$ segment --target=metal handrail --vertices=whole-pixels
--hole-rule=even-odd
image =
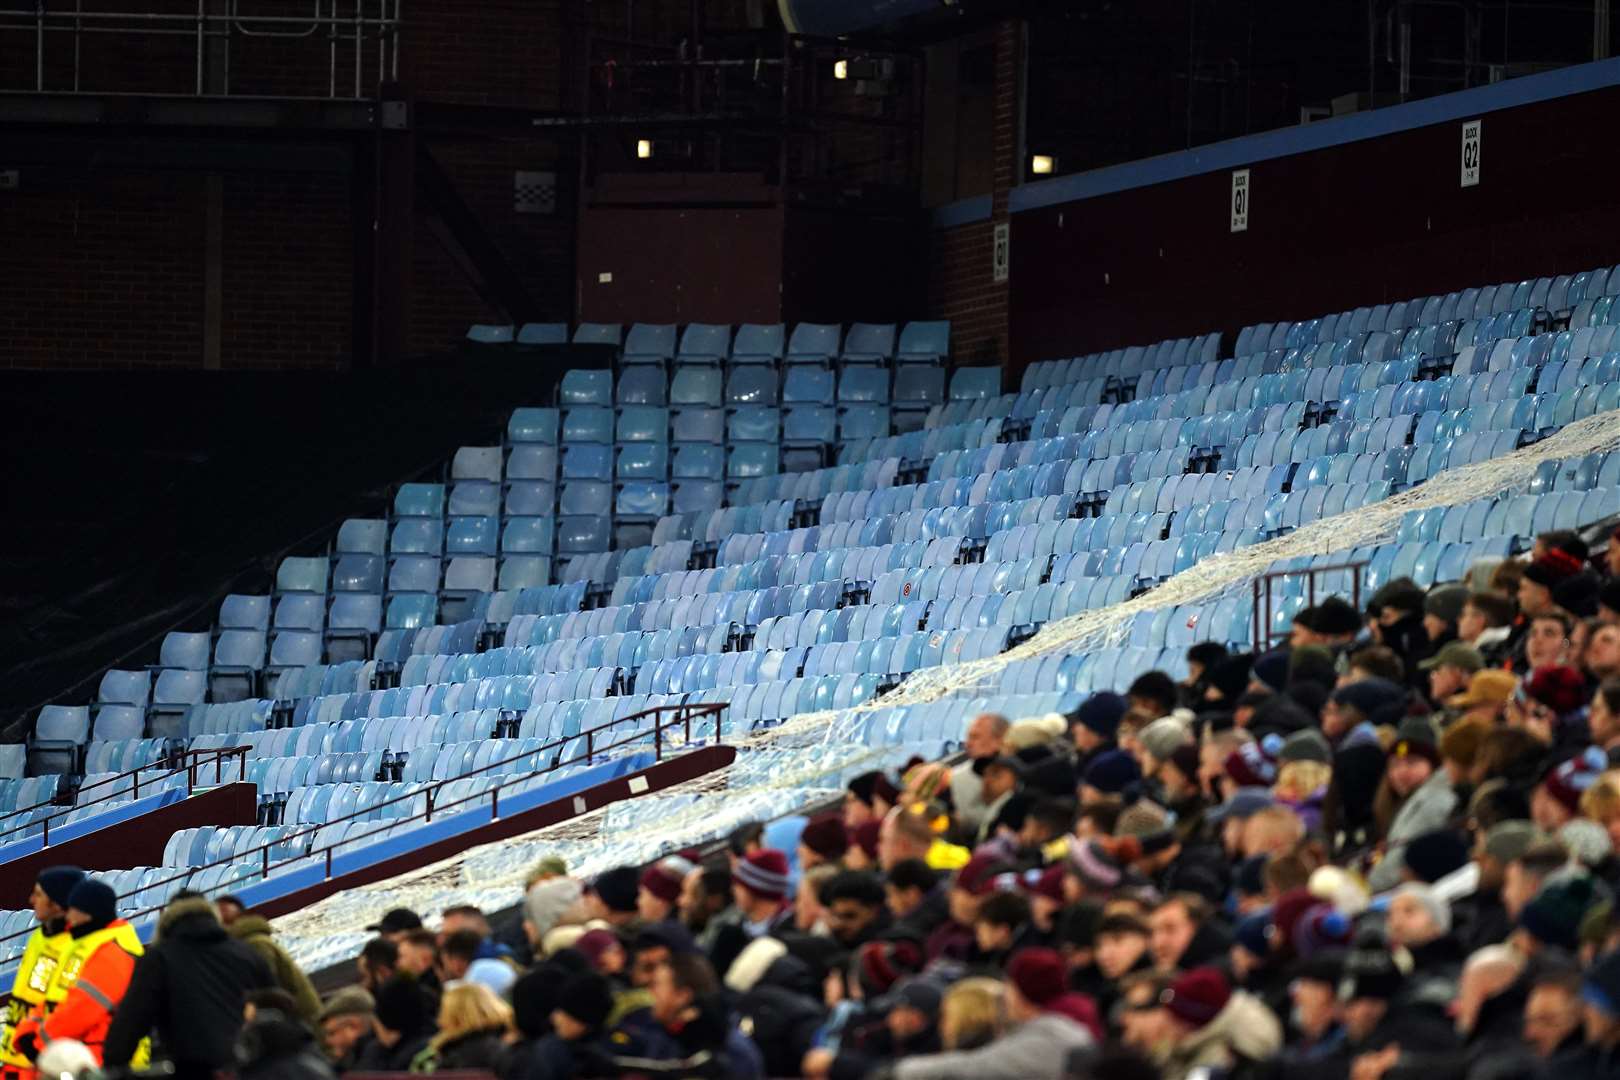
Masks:
[[[592,757],[643,740],[647,733],[640,731],[626,739],[603,746],[595,746],[595,736],[607,729],[646,717],[672,712],[678,714],[674,719],[652,726],[655,760],[662,760],[664,730],[682,726],[686,746],[691,744],[692,721],[713,716],[717,742],[723,737],[721,718],[728,706],[724,703],[691,703],[653,707],[462,773],[454,777],[436,781],[421,790],[403,794],[320,824],[313,825],[243,852],[197,866],[140,888],[140,892],[185,881],[202,870],[239,863],[258,855],[262,860],[262,876],[269,877],[271,849],[325,828],[368,815],[386,806],[425,797],[425,811],[411,816],[379,822],[378,832],[417,820],[431,821],[436,809],[441,815],[448,809],[488,798],[491,806],[491,821],[499,818],[499,790],[572,764],[591,761]],[[585,739],[585,755],[566,761],[559,760],[533,773],[510,777],[489,790],[472,793],[448,803],[435,804],[434,794],[447,785],[547,751],[562,748],[581,738]],[[326,881],[331,878],[334,852],[338,847],[373,834],[369,832],[362,837],[343,839],[285,861],[298,861],[324,855]],[[162,910],[163,904],[123,916],[129,923]],[[0,944],[26,935],[32,928],[0,937]]]
[[[187,776],[186,792],[189,798],[198,784],[198,770],[207,766],[206,758],[211,756],[215,771],[215,787],[224,783],[224,760],[231,757],[239,758],[239,776],[245,776],[249,746],[232,746],[228,747],[180,751],[155,762],[147,763],[81,787],[76,791],[76,799],[87,791],[106,786],[128,779],[131,783],[132,798],[140,798],[141,781],[139,773],[151,769],[166,769],[161,781],[183,770]],[[0,815],[0,841],[35,824],[32,820],[10,828],[2,826],[8,820],[44,807],[58,805],[53,797]],[[43,819],[42,843],[49,846],[50,821],[77,810],[84,809],[81,805],[63,807],[62,812]]]
[[[1276,636],[1271,631],[1272,582],[1276,579],[1305,575],[1307,580],[1307,605],[1314,606],[1317,601],[1317,588],[1316,575],[1337,572],[1352,571],[1351,583],[1352,605],[1357,611],[1361,610],[1362,572],[1369,564],[1370,560],[1363,560],[1295,570],[1272,571],[1254,579],[1252,585],[1254,604],[1253,623],[1255,647],[1259,650],[1269,650]]]

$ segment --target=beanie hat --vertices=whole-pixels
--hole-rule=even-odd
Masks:
[[[117,894],[110,885],[94,878],[84,877],[69,893],[67,907],[78,910],[89,916],[92,922],[104,924],[109,923],[117,917]]]
[[[69,865],[58,865],[45,868],[40,871],[36,880],[39,887],[53,903],[65,908],[73,889],[86,878],[85,871],[78,867]]]
[[[1317,868],[1311,873],[1306,886],[1311,894],[1348,916],[1358,916],[1367,909],[1370,899],[1369,887],[1360,875],[1343,867],[1328,864]]]
[[[982,849],[974,855],[958,871],[955,883],[956,888],[972,895],[983,895],[993,890],[993,880],[999,875],[1009,871],[1013,868],[998,856],[994,851]]]
[[[694,868],[692,863],[678,855],[668,857],[650,865],[642,871],[638,884],[658,899],[668,904],[674,904],[678,902],[686,875]]]
[[[1199,751],[1195,743],[1189,742],[1176,748],[1168,758],[1168,763],[1172,765],[1188,779],[1196,783],[1198,777],[1199,759]]]
[[[1091,695],[1072,715],[1073,722],[1088,729],[1106,740],[1112,740],[1116,737],[1118,726],[1128,707],[1128,703],[1122,695],[1108,690]]]
[[[1114,833],[1115,837],[1133,837],[1143,840],[1169,831],[1172,820],[1170,813],[1151,801],[1141,800],[1126,808],[1117,819]]]
[[[1215,967],[1205,966],[1189,971],[1177,977],[1161,995],[1160,1004],[1179,1020],[1195,1028],[1200,1028],[1214,1020],[1226,1006],[1231,996],[1231,989],[1224,975]]]
[[[1277,755],[1278,765],[1298,761],[1310,761],[1325,764],[1332,764],[1332,750],[1327,738],[1317,729],[1306,729],[1287,736],[1283,741]]]
[[[1316,633],[1331,636],[1354,635],[1360,631],[1362,623],[1360,615],[1351,604],[1337,596],[1330,596],[1314,606],[1305,608],[1295,616],[1294,622]]]
[[[1418,835],[1409,842],[1404,851],[1404,864],[1421,882],[1432,884],[1466,865],[1471,858],[1466,836],[1453,830],[1439,829]]]
[[[388,1030],[409,1034],[418,1032],[429,1026],[431,1019],[428,998],[413,977],[396,975],[385,981],[375,992],[376,1007],[375,1015],[378,1022]]]
[[[649,948],[665,948],[673,955],[690,955],[699,951],[697,944],[690,931],[681,922],[674,920],[664,920],[659,922],[645,923],[639,928],[632,942],[632,948],[637,951]]]
[[[1319,903],[1310,907],[1296,923],[1292,939],[1296,954],[1304,960],[1324,950],[1344,947],[1350,941],[1351,925],[1350,919],[1329,904]]]
[[[1549,881],[1520,912],[1518,925],[1542,942],[1573,952],[1579,944],[1579,927],[1582,919],[1596,899],[1591,877],[1584,872]]]
[[[1566,666],[1549,666],[1536,669],[1523,682],[1523,691],[1527,696],[1550,709],[1559,716],[1573,712],[1587,702],[1589,696],[1584,678],[1574,668]]]
[[[1597,614],[1598,606],[1596,592],[1600,580],[1588,570],[1560,582],[1551,589],[1553,603],[1577,618],[1590,618]]]
[[[1239,920],[1234,929],[1234,942],[1257,958],[1264,959],[1269,955],[1270,949],[1268,932],[1271,924],[1271,912],[1268,908],[1252,913]]]
[[[1269,745],[1275,749],[1268,749],[1267,741],[1245,743],[1228,754],[1223,766],[1227,775],[1242,787],[1268,788],[1275,783],[1277,771],[1276,751],[1281,749],[1281,742],[1273,740]]]
[[[1581,573],[1585,567],[1584,561],[1566,551],[1552,547],[1539,558],[1531,562],[1524,570],[1524,578],[1551,590],[1565,580]]]
[[[1612,853],[1613,847],[1609,834],[1605,827],[1587,818],[1575,818],[1565,823],[1558,831],[1557,839],[1569,852],[1572,858],[1587,867],[1595,867]]]
[[[1436,617],[1448,623],[1456,623],[1469,594],[1467,587],[1459,584],[1438,586],[1431,590],[1425,599],[1423,607],[1424,614]]]
[[[877,821],[867,821],[850,832],[850,838],[853,847],[859,848],[869,859],[875,860],[877,856],[878,843],[881,827],[881,823]]]
[[[640,877],[633,867],[619,867],[598,875],[592,884],[591,889],[609,910],[618,913],[629,913],[637,910],[637,895]]]
[[[540,939],[555,927],[567,911],[579,901],[583,891],[579,882],[570,878],[560,877],[537,883],[526,892],[523,903],[525,919],[534,926]]]
[[[575,975],[562,985],[556,1008],[591,1030],[599,1030],[604,1027],[614,1008],[614,997],[611,986],[605,977],[595,974]]]
[[[728,988],[739,994],[746,994],[759,983],[773,964],[789,952],[787,945],[779,939],[771,936],[762,936],[751,941],[736,957],[726,971],[723,982]]]
[[[1274,940],[1280,948],[1292,945],[1298,924],[1308,912],[1320,902],[1306,887],[1298,887],[1282,893],[1273,905],[1272,918],[1274,929]]]
[[[1063,898],[1063,885],[1064,865],[1054,864],[1043,868],[1032,868],[1024,873],[1024,881],[1025,891],[1032,897],[1039,896],[1062,904]]]
[[[602,959],[608,950],[619,943],[619,939],[610,929],[599,928],[586,931],[576,940],[572,947],[583,954],[593,969],[600,970]]]
[[[1082,776],[1082,783],[1110,795],[1120,794],[1128,787],[1141,779],[1140,769],[1135,758],[1125,751],[1113,750],[1096,755],[1087,765]]]
[[[1485,833],[1484,849],[1486,853],[1503,865],[1520,858],[1531,847],[1547,838],[1530,820],[1512,819],[1497,823]]]
[[[1411,757],[1421,757],[1435,767],[1440,764],[1440,756],[1436,744],[1433,725],[1424,717],[1408,717],[1399,724],[1396,733],[1396,740],[1390,751],[1390,758]]]
[[[787,858],[781,851],[767,848],[752,852],[739,861],[733,872],[733,880],[762,898],[779,900],[785,897],[789,887],[789,867]]]
[[[857,955],[858,971],[862,986],[878,994],[886,993],[904,976],[916,974],[922,968],[925,958],[916,943],[906,939],[871,941],[861,946]]]
[[[1094,900],[1083,900],[1063,909],[1056,921],[1056,939],[1058,943],[1071,945],[1077,948],[1088,949],[1095,945],[1097,932],[1103,918],[1103,904]]]
[[[1398,887],[1392,895],[1396,897],[1407,896],[1415,898],[1426,909],[1441,935],[1451,932],[1452,914],[1449,903],[1428,884],[1409,882]]]
[[[491,957],[487,957],[473,960],[463,978],[463,982],[483,985],[503,999],[517,976],[517,971],[512,965],[503,960]]]
[[[1589,747],[1580,754],[1564,762],[1548,772],[1542,782],[1542,787],[1547,793],[1572,813],[1578,812],[1581,797],[1608,766],[1607,757],[1599,747]]]
[[[1038,1007],[1045,1007],[1067,992],[1066,968],[1059,954],[1050,948],[1024,948],[1013,956],[1007,967],[1007,977],[1025,1000]]]
[[[810,821],[801,832],[800,843],[813,852],[825,859],[832,861],[840,860],[848,850],[849,838],[844,824],[840,818],[829,815]]]
[[[874,797],[880,798],[891,805],[898,801],[899,792],[891,781],[880,771],[870,771],[854,778],[848,785],[848,791],[869,808],[873,805]]]
[[[1104,845],[1095,840],[1081,840],[1072,837],[1069,844],[1068,866],[1088,889],[1103,891],[1113,890],[1119,883],[1123,871]]]
[[[346,987],[334,993],[323,1005],[318,1015],[318,1021],[344,1016],[368,1016],[375,1012],[375,1001],[372,994],[359,987]]]
[[[1250,672],[1251,681],[1258,681],[1274,692],[1281,692],[1288,682],[1290,657],[1287,649],[1279,649],[1262,654],[1255,659]]]
[[[1290,694],[1294,694],[1294,685],[1303,682],[1320,686],[1330,690],[1336,684],[1338,675],[1335,654],[1325,646],[1307,645],[1294,648],[1289,655],[1288,681]]]
[[[1610,1017],[1620,1017],[1620,949],[1600,959],[1587,971],[1583,985],[1582,997],[1584,1002],[1597,1008]]]
[[[1208,680],[1211,686],[1219,692],[1226,701],[1234,701],[1243,694],[1250,680],[1250,673],[1253,662],[1253,655],[1245,653],[1230,656],[1216,665],[1209,673]]]
[[[1376,613],[1385,608],[1393,608],[1408,614],[1420,614],[1424,609],[1426,598],[1424,590],[1409,577],[1402,577],[1390,581],[1375,591],[1369,602],[1369,611]]]
[[[1168,759],[1175,749],[1192,741],[1192,736],[1181,721],[1168,717],[1164,717],[1156,720],[1144,727],[1138,735],[1138,739],[1149,754],[1160,761]]]
[[[1330,700],[1336,704],[1353,708],[1365,718],[1369,718],[1384,708],[1404,700],[1405,689],[1394,682],[1381,678],[1375,677],[1357,681],[1338,688],[1330,696]]]

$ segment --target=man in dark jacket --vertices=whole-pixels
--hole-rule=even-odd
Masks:
[[[135,964],[128,990],[112,1020],[105,1046],[106,1066],[128,1065],[141,1038],[155,1029],[181,1080],[190,1077],[208,1078],[234,1062],[234,1045],[241,1029],[247,992],[275,985],[267,964],[251,947],[230,938],[207,898],[189,895],[171,902],[160,917],[155,942]]]
[[[238,1080],[332,1080],[335,1072],[317,1049],[312,1031],[295,1016],[278,1009],[260,1008],[244,1027],[236,1045]]]
[[[862,1080],[878,1068],[895,1060],[910,1056],[939,1053],[943,1049],[937,1026],[944,988],[924,976],[905,979],[891,994],[874,1003],[875,1020],[846,1033],[827,1073],[829,1080]]]
[[[407,976],[394,976],[381,985],[375,993],[374,1039],[366,1045],[354,1067],[355,1072],[406,1072],[412,1061],[427,1045],[434,1032],[430,998],[413,979]]]
[[[651,985],[652,1007],[643,1014],[628,1018],[609,1043],[616,1067],[622,1072],[648,1076],[737,1080],[757,1079],[764,1076],[763,1061],[757,1047],[732,1024],[712,969],[701,956],[679,954],[657,969]]]

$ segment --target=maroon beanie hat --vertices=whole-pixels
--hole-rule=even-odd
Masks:
[[[1045,1007],[1067,992],[1065,964],[1057,952],[1048,948],[1025,948],[1014,955],[1007,967],[1007,977],[1025,999],[1037,1007]]]
[[[685,876],[693,869],[693,864],[680,856],[670,856],[645,868],[640,876],[639,885],[664,903],[674,904],[678,902]]]
[[[891,941],[872,941],[862,945],[857,956],[862,983],[879,993],[886,993],[903,977],[917,973],[923,965],[924,958],[916,943],[903,938]]]
[[[762,898],[780,900],[786,897],[790,884],[788,859],[780,850],[766,848],[752,852],[738,863],[733,873],[733,879]]]
[[[809,822],[801,832],[800,841],[806,848],[825,859],[835,861],[842,859],[849,846],[849,838],[843,821],[835,816],[826,816]]]
[[[1203,1027],[1214,1019],[1226,1007],[1231,995],[1231,989],[1225,977],[1214,967],[1205,966],[1188,971],[1174,980],[1161,996],[1159,1003],[1174,1016],[1195,1028]]]

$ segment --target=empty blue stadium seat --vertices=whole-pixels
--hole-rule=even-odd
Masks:
[[[949,355],[950,321],[916,321],[908,323],[901,332],[895,356],[898,363],[942,363]]]
[[[597,443],[608,444],[613,441],[614,423],[614,410],[608,407],[594,406],[573,407],[564,414],[561,440],[565,445],[579,443]]]
[[[896,330],[895,324],[879,324],[853,323],[844,342],[842,355],[846,364],[886,364],[894,357]]]
[[[332,568],[332,586],[334,594],[351,593],[379,593],[383,590],[386,571],[386,560],[380,556],[364,555],[346,555],[340,557]]]
[[[394,500],[394,515],[401,517],[442,517],[444,512],[445,492],[443,485],[420,483],[408,483],[400,486]]]
[[[473,480],[497,483],[501,482],[503,452],[501,446],[483,447],[460,447],[452,458],[451,471],[452,480]]]
[[[387,522],[379,519],[348,519],[343,522],[339,529],[334,550],[341,554],[384,554],[386,548]]]
[[[666,404],[667,386],[663,372],[656,367],[640,366],[623,370],[618,377],[615,391],[617,404],[621,406],[662,406]]]
[[[732,369],[727,379],[725,391],[726,404],[733,406],[753,405],[760,406],[774,406],[777,402],[777,378],[774,368],[762,366],[745,366]]]
[[[206,632],[176,632],[166,634],[160,648],[159,667],[167,669],[207,670],[211,636]]]
[[[722,364],[731,353],[731,330],[728,325],[693,323],[688,325],[681,335],[677,358],[680,363]]]
[[[229,594],[222,603],[218,619],[221,629],[253,629],[264,630],[269,627],[271,612],[271,598],[267,596],[256,596],[237,594]]]
[[[519,330],[516,336],[516,344],[532,346],[560,345],[567,344],[569,337],[567,323],[526,323]]]
[[[631,442],[667,442],[669,434],[669,414],[667,409],[643,406],[627,406],[619,410],[616,428],[616,441],[620,443]]]
[[[325,596],[303,594],[283,595],[277,602],[273,622],[274,630],[320,630],[324,626],[325,614]]]
[[[581,323],[575,330],[572,343],[582,345],[600,345],[619,346],[622,334],[621,324]]]
[[[428,555],[437,556],[443,552],[443,520],[436,518],[403,518],[396,522],[390,539],[389,552],[394,556],[405,554]]]
[[[539,443],[555,445],[558,440],[560,416],[558,409],[548,408],[519,408],[512,413],[507,426],[507,438],[512,443]]]
[[[731,350],[731,363],[737,364],[763,363],[774,364],[782,360],[784,355],[785,327],[781,324],[743,324],[738,328]]]
[[[640,363],[664,363],[673,357],[676,344],[676,330],[673,324],[646,324],[638,323],[633,325],[624,342],[622,353],[622,361],[627,364]]]
[[[278,568],[276,579],[276,592],[303,592],[324,594],[327,589],[328,560],[323,557],[289,557],[282,560]]]
[[[477,324],[470,327],[466,335],[466,340],[471,343],[482,345],[501,345],[513,343],[514,337],[514,328],[510,325]]]
[[[566,409],[578,406],[611,406],[613,402],[613,373],[609,370],[571,369],[564,373],[559,388],[559,404]]]
[[[801,323],[794,328],[787,347],[786,359],[789,364],[804,363],[830,364],[840,353],[841,328],[837,325]],[[734,347],[734,361],[737,351]]]
[[[437,599],[434,595],[416,594],[395,596],[388,603],[385,625],[390,629],[413,629],[433,625],[437,615]]]
[[[952,401],[964,401],[992,399],[1000,394],[1002,373],[999,367],[958,368],[951,377],[950,392]]]

